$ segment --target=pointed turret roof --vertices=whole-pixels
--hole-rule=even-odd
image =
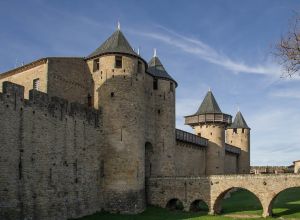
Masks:
[[[218,105],[216,100],[212,92],[212,91],[209,90],[206,95],[203,101],[198,110],[195,114],[195,115],[211,113],[223,113]]]
[[[230,128],[241,128],[250,129],[247,124],[241,112],[239,111],[238,111],[235,117],[234,121],[231,125]]]
[[[139,56],[133,49],[127,40],[124,35],[119,28],[104,42],[104,43],[87,57],[88,59],[93,57],[105,54],[114,53],[120,53],[127,54],[140,57]]]
[[[150,61],[149,60],[148,67],[147,72],[148,72],[152,75],[156,77],[170,80],[174,81],[177,87],[177,82],[171,77],[165,69],[159,58],[156,56],[156,52],[155,50],[154,55]]]

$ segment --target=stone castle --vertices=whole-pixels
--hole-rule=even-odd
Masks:
[[[147,202],[151,204],[151,193],[154,188],[147,189],[147,181],[151,179],[148,188],[156,185],[155,178],[182,178],[229,174],[250,174],[250,129],[239,111],[232,123],[232,116],[222,112],[217,103],[212,92],[208,92],[196,113],[185,117],[185,123],[194,129],[194,134],[175,128],[175,98],[177,83],[168,73],[156,55],[147,63],[129,44],[120,29],[117,29],[104,43],[87,57],[51,57],[43,58],[1,74],[2,92],[0,96],[0,123],[1,127],[0,138],[0,219],[63,219],[79,217],[103,210],[111,212],[138,213],[144,210]]]

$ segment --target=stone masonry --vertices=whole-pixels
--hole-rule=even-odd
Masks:
[[[296,175],[278,176],[262,176],[236,175],[224,176],[224,174],[247,174],[250,170],[250,129],[239,111],[232,123],[232,115],[225,114],[221,111],[211,91],[208,92],[196,113],[185,117],[186,123],[194,129],[194,134],[175,128],[175,106],[177,82],[170,76],[155,53],[148,63],[132,48],[119,28],[112,35],[87,57],[46,57],[4,73],[0,75],[0,119],[0,219],[11,220],[60,220],[79,217],[101,211],[117,212],[135,214],[145,210],[147,203],[164,207],[169,199],[176,198],[183,201],[186,211],[193,200],[200,199],[207,203],[211,213],[216,213],[220,210],[219,201],[223,194],[234,187],[244,187],[257,195],[264,208],[264,216],[271,214],[269,207],[274,196],[284,188],[298,186],[300,177]]]

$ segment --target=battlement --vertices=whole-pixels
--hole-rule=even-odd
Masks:
[[[12,107],[15,110],[19,109],[22,111],[26,109],[26,107],[31,107],[35,110],[39,110],[47,112],[45,115],[49,115],[58,119],[63,120],[66,115],[70,116],[74,118],[78,118],[87,121],[90,125],[94,125],[96,127],[100,127],[100,117],[101,111],[76,102],[69,103],[67,100],[57,97],[51,97],[46,93],[41,92],[33,89],[29,91],[29,99],[24,99],[24,86],[19,85],[8,81],[4,81],[3,84],[3,93],[0,93],[0,99],[3,104],[8,108]]]

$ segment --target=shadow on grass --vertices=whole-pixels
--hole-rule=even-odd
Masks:
[[[170,210],[157,207],[149,206],[144,212],[136,215],[118,214],[114,214],[103,212],[97,213],[93,215],[84,217],[77,220],[121,220],[119,219],[126,220],[176,220],[191,219],[203,216],[205,216],[208,214],[205,212],[192,212],[194,213],[180,211],[178,210],[174,210],[170,211]]]
[[[279,194],[274,201],[272,206],[273,210],[273,216],[276,217],[291,217],[295,218],[300,219],[300,187],[296,187],[298,188],[291,188],[284,191]]]

